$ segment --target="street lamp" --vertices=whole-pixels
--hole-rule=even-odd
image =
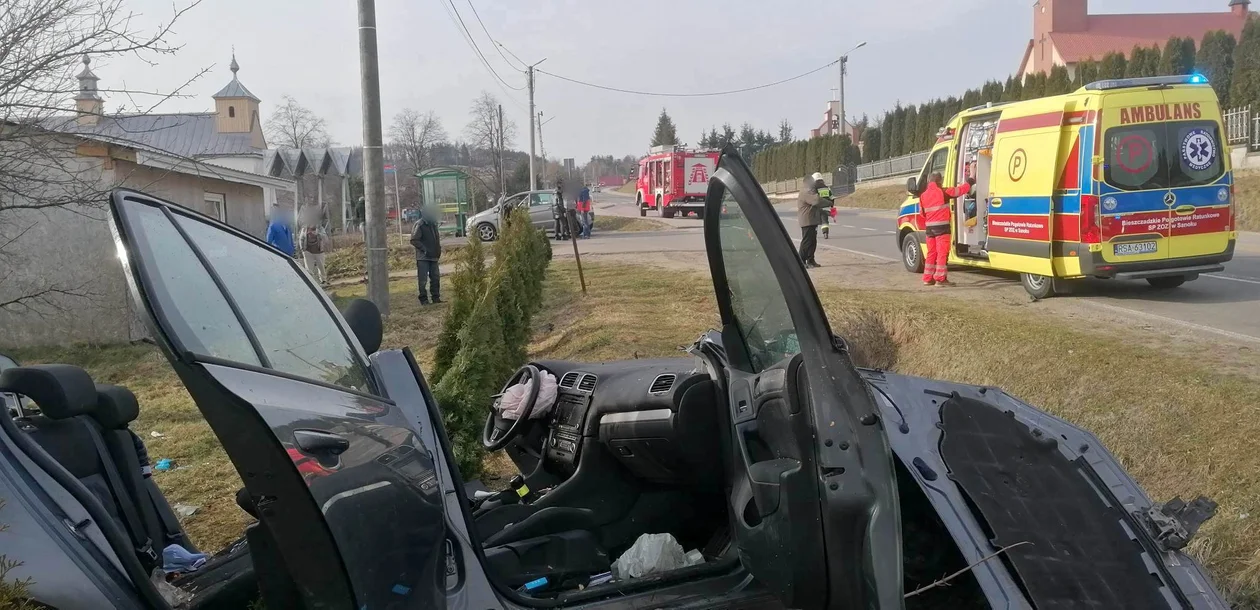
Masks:
[[[840,58],[840,72],[839,95],[839,117],[840,123],[839,127],[841,133],[847,133],[847,124],[845,108],[845,93],[844,80],[847,70],[848,55],[854,51],[866,46],[867,42],[863,41],[845,53]]]

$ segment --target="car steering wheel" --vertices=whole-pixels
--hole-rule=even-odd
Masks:
[[[528,393],[524,398],[525,402],[517,419],[513,420],[501,417],[496,407],[498,399],[491,407],[484,426],[482,442],[485,449],[489,451],[501,450],[521,433],[533,410],[537,401],[541,384],[541,373],[535,365],[525,365],[516,371],[504,386],[499,398],[501,400],[502,393],[512,386],[527,380],[533,380]]]

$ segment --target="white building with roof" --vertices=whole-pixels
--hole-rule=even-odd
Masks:
[[[238,79],[239,66],[233,56],[231,81],[213,96],[213,112],[126,114],[105,114],[97,77],[85,56],[73,113],[0,124],[0,146],[22,146],[39,153],[29,164],[28,184],[13,190],[33,200],[46,196],[40,189],[72,192],[64,205],[35,210],[7,209],[0,225],[0,241],[16,267],[0,283],[0,304],[26,294],[40,293],[45,296],[18,307],[0,308],[0,346],[123,341],[144,337],[143,327],[136,322],[108,226],[104,198],[111,188],[133,188],[187,207],[258,236],[265,235],[267,204],[277,200],[277,192],[292,192],[297,188],[294,179],[261,171],[267,151],[259,109],[260,102]]]

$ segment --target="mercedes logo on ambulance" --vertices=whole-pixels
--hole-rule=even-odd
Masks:
[[[1163,202],[1166,206],[1171,207],[1176,203],[1176,196],[1171,190],[1165,194],[1163,198]]]

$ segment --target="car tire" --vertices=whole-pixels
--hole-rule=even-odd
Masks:
[[[494,241],[497,237],[497,230],[492,223],[480,223],[477,228],[477,234],[479,239],[483,242],[489,242]]]
[[[638,207],[641,217],[646,217],[647,213],[647,208],[644,203],[641,197],[636,197],[636,206]]]
[[[911,273],[918,274],[923,272],[924,264],[924,257],[922,247],[917,238],[916,234],[912,232],[908,232],[903,236],[902,243],[902,261],[907,271]]]
[[[703,210],[695,212],[697,220],[704,220],[705,216],[705,212]]]
[[[1165,276],[1148,278],[1146,280],[1154,289],[1163,290],[1177,288],[1184,284],[1188,279],[1184,276]]]
[[[658,198],[654,201],[656,201],[656,208],[660,217],[663,218],[668,218],[672,216],[672,214],[667,216],[666,209],[662,202],[662,199]]]
[[[1021,283],[1028,294],[1035,299],[1042,299],[1050,297],[1055,294],[1054,285],[1054,278],[1042,275],[1027,273],[1021,273]]]

